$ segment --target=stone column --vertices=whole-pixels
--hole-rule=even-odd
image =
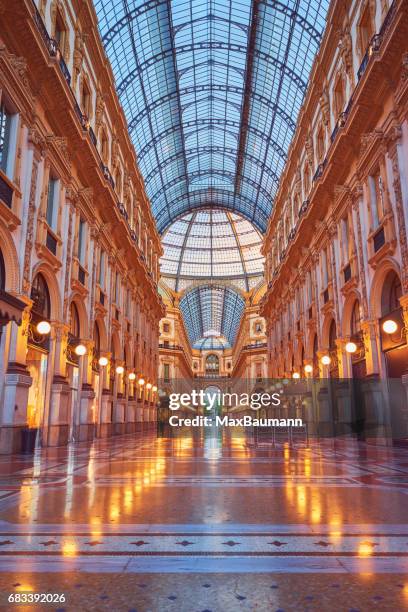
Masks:
[[[92,409],[95,397],[95,393],[92,384],[92,358],[93,340],[87,339],[80,342],[86,346],[87,350],[86,354],[80,358],[81,379],[82,383],[80,391],[80,406],[79,415],[77,415],[78,421],[76,424],[76,433],[75,437],[76,441],[91,440],[95,437],[95,428],[94,417]]]
[[[66,375],[66,352],[67,348],[69,327],[63,323],[55,322],[52,325],[52,340],[54,343],[54,369],[51,387],[51,395],[48,415],[47,420],[43,425],[43,444],[49,446],[59,446],[67,444],[69,433],[69,408],[70,390]]]
[[[101,351],[100,356],[106,357],[108,360],[107,366],[101,367],[100,383],[101,387],[100,413],[98,416],[98,420],[97,435],[100,437],[108,437],[113,434],[112,429],[112,404],[113,398],[110,389],[110,384],[111,357],[111,353]]]
[[[21,451],[21,430],[26,426],[27,418],[28,391],[32,383],[32,379],[26,366],[27,341],[30,319],[29,304],[22,314],[22,323],[19,327],[13,322],[9,324],[11,326],[8,340],[9,344],[8,351],[8,363],[5,375],[0,430],[0,454],[8,454]],[[21,297],[19,299],[28,303],[28,299]]]

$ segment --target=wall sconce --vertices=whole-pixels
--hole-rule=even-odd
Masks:
[[[298,379],[300,378],[300,374],[298,372],[294,372],[292,375],[293,380],[294,379]]]
[[[142,386],[145,384],[145,380],[142,378],[141,377],[138,381],[138,383],[141,387]]]
[[[103,367],[108,365],[108,361],[107,357],[101,356],[103,357],[100,357],[98,362],[100,366],[102,366]]]
[[[153,392],[156,392],[157,390],[157,386],[153,386],[152,389]]]
[[[41,321],[37,324],[36,329],[36,331],[40,334],[42,335],[46,335],[50,333],[51,329],[51,326],[49,322],[47,321]]]
[[[384,332],[388,334],[393,334],[397,331],[398,327],[397,323],[394,320],[390,319],[386,319],[388,320],[384,321],[382,327]]]
[[[76,355],[80,356],[84,356],[86,354],[87,350],[84,344],[79,344],[75,347],[75,351]]]
[[[134,381],[136,378],[136,374],[134,372],[130,372],[128,377],[130,381]]]
[[[147,383],[146,387],[149,391],[152,387],[152,384],[151,383]]]
[[[120,375],[124,373],[124,367],[122,366],[117,366],[116,369],[116,373]]]
[[[352,354],[356,352],[357,351],[357,347],[356,343],[352,342],[347,342],[345,349],[347,353]]]
[[[305,365],[304,369],[306,373],[312,373],[313,371],[313,366],[310,364],[306,364],[308,365]]]
[[[321,359],[321,363],[324,365],[329,365],[331,363],[331,359],[328,355],[324,355]]]

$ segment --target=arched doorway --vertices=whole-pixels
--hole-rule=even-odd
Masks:
[[[215,354],[210,354],[206,356],[205,365],[205,373],[207,377],[217,377],[219,374],[219,359],[217,355]]]
[[[392,436],[394,441],[402,441],[406,444],[408,437],[408,429],[403,408],[406,404],[406,392],[402,380],[402,376],[408,374],[408,353],[407,336],[405,328],[402,308],[400,302],[402,291],[400,277],[394,270],[390,270],[384,280],[381,293],[381,316],[379,320],[381,339],[381,347],[384,357],[388,384],[390,413],[392,428]]]
[[[42,321],[50,322],[51,312],[51,303],[49,290],[45,277],[39,272],[33,279],[30,296],[33,302],[31,309],[31,319],[29,324],[26,365],[32,379],[32,383],[29,389],[27,405],[27,423],[29,428],[37,429],[40,428],[44,420],[46,387],[49,347],[49,334],[39,334],[37,330],[37,325]]]
[[[402,294],[401,280],[395,271],[390,271],[385,278],[381,294],[381,315],[380,319],[381,341],[382,350],[385,356],[387,372],[388,378],[399,378],[408,371],[408,350],[406,333],[404,324],[402,308],[399,301]]]

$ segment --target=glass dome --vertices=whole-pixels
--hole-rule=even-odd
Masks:
[[[181,291],[187,286],[186,279],[206,280],[235,279],[242,290],[247,291],[258,283],[263,273],[264,259],[260,251],[262,243],[261,235],[248,220],[235,213],[223,210],[206,209],[188,213],[172,224],[162,238],[164,253],[161,259],[161,274],[174,291]]]
[[[231,346],[227,339],[221,336],[210,336],[205,338],[202,338],[194,343],[193,346],[194,349],[203,350],[223,350],[231,347]]]

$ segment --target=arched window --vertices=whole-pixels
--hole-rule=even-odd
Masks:
[[[401,306],[399,300],[402,294],[401,282],[399,277],[394,271],[390,271],[387,276],[384,283],[382,292],[381,301],[381,311],[382,317],[394,311],[399,309]]]
[[[213,354],[209,354],[206,358],[206,365],[205,363],[206,374],[211,375],[217,375],[219,372],[219,359],[217,355]]]
[[[3,255],[1,249],[0,251],[0,290],[5,290],[6,281],[5,272],[5,265]]]
[[[70,331],[71,335],[75,338],[80,338],[80,322],[78,310],[76,305],[75,302],[71,302],[70,309]]]
[[[93,336],[94,342],[94,348],[96,353],[99,354],[100,352],[100,339],[99,326],[97,322],[95,322],[94,327],[94,332]]]
[[[355,300],[351,316],[351,321],[350,328],[351,334],[352,336],[357,335],[358,335],[361,330],[360,309],[360,305],[358,300]]]
[[[337,336],[336,325],[334,318],[331,322],[329,332],[329,349],[332,350],[336,349],[336,340]]]
[[[41,273],[38,273],[33,280],[30,297],[33,300],[32,311],[35,315],[44,319],[50,319],[51,313],[50,301],[50,297],[48,287],[46,281],[44,277]]]

